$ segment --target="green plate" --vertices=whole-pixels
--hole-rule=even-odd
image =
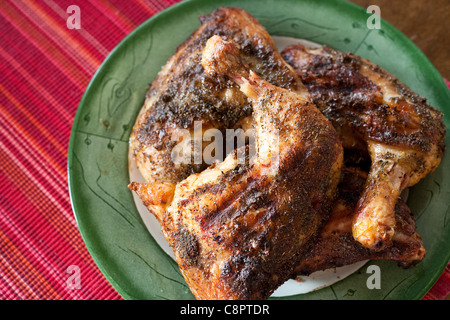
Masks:
[[[68,158],[69,187],[73,209],[81,234],[90,253],[100,269],[117,291],[126,299],[194,299],[175,262],[160,247],[149,233],[136,208],[132,194],[127,187],[129,181],[128,158],[128,141],[131,129],[142,104],[149,84],[174,51],[200,24],[197,16],[208,13],[220,6],[239,6],[255,16],[271,35],[293,37],[328,45],[341,51],[351,51],[378,64],[395,75],[417,93],[427,98],[429,103],[446,113],[450,106],[450,92],[439,73],[420,50],[407,37],[382,19],[380,29],[369,29],[366,24],[369,15],[365,9],[345,1],[331,0],[261,0],[233,1],[189,0],[177,4],[152,17],[127,36],[108,56],[93,77],[81,101],[72,129]],[[450,159],[446,155],[436,172],[411,188],[408,203],[416,218],[418,229],[427,250],[426,258],[415,267],[407,270],[400,269],[393,261],[371,261],[352,275],[328,287],[306,294],[290,296],[284,299],[421,299],[442,273],[450,258]],[[369,289],[367,285],[371,275],[367,270],[367,265],[378,265],[380,269],[381,289]],[[447,114],[444,119],[447,127],[450,121]]]

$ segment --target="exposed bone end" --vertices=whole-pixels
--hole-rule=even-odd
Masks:
[[[237,78],[243,77],[244,78],[248,78],[249,74],[249,68],[242,62],[239,49],[233,41],[227,41],[219,36],[215,35],[208,40],[202,53],[202,64],[206,72],[209,76],[224,75],[229,77],[239,83]]]

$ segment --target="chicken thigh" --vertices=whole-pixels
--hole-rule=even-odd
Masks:
[[[207,133],[218,129],[224,136],[227,129],[240,129],[251,117],[252,107],[250,102],[235,83],[224,76],[211,77],[206,74],[201,64],[202,51],[208,39],[215,34],[234,41],[239,48],[243,61],[247,64],[263,79],[280,87],[296,91],[304,88],[292,68],[281,57],[271,37],[255,18],[241,8],[219,8],[211,13],[200,17],[202,25],[177,48],[176,52],[167,62],[152,83],[147,93],[144,104],[133,128],[130,139],[130,149],[140,171],[147,182],[162,182],[177,183],[191,174],[200,172],[215,160],[222,160],[228,151],[214,153],[209,159],[205,159],[203,151],[209,144]],[[176,147],[184,144],[183,153]]]
[[[339,137],[331,124],[313,104],[307,95],[299,95],[291,91],[273,85],[263,80],[242,62],[239,49],[233,41],[227,41],[217,35],[208,40],[204,49],[202,63],[207,74],[212,77],[226,77],[235,82],[252,103],[254,123],[256,134],[256,156],[252,159],[239,159],[239,149],[200,173],[191,175],[177,184],[131,183],[129,187],[136,192],[161,223],[163,232],[173,250],[183,276],[197,299],[267,299],[276,288],[291,277],[303,248],[328,217],[341,171],[343,152]]]
[[[370,154],[371,162],[370,171],[362,194],[358,202],[352,228],[354,238],[366,247],[375,250],[382,250],[391,245],[396,226],[395,207],[400,194],[404,189],[414,185],[428,174],[434,171],[439,164],[444,152],[445,127],[441,112],[428,105],[425,99],[420,97],[388,72],[366,60],[350,53],[342,53],[325,46],[312,49],[299,44],[286,48],[282,53],[283,58],[292,66],[312,96],[315,104],[333,124],[340,134],[345,151],[355,149]]]

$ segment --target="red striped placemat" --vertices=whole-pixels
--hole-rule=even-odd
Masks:
[[[73,0],[3,1],[0,6],[0,214],[0,299],[6,300],[25,299],[122,299],[102,275],[89,254],[80,236],[70,204],[66,171],[68,143],[72,124],[80,99],[92,76],[108,53],[132,30],[154,14],[176,2],[175,0],[150,1],[97,1],[80,0],[75,3],[82,10],[82,28],[78,30],[67,28],[67,8],[74,4]],[[440,279],[424,299],[443,299],[449,294],[450,270],[448,266]],[[77,271],[72,266],[80,268],[82,285],[70,281],[70,275]]]

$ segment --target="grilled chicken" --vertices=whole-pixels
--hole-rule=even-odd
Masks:
[[[177,48],[176,52],[157,75],[147,93],[144,105],[133,128],[130,140],[130,148],[142,176],[149,182],[160,182],[177,183],[192,174],[200,172],[215,160],[223,160],[227,150],[212,155],[211,159],[206,160],[202,157],[204,148],[210,144],[206,137],[208,130],[219,130],[225,136],[226,129],[237,129],[251,123],[251,118],[244,118],[251,115],[252,105],[236,84],[224,76],[211,77],[206,74],[201,64],[202,51],[208,39],[215,34],[234,41],[239,48],[243,60],[250,68],[264,79],[277,86],[295,91],[305,90],[292,68],[282,59],[272,39],[258,21],[245,11],[238,8],[220,8],[200,18],[202,25],[183,43]]]
[[[242,62],[238,45],[214,35],[207,43],[203,53],[202,63],[207,74],[212,77],[226,77],[237,84],[252,103],[257,153],[253,159],[238,159],[239,149],[200,173],[191,175],[177,184],[130,184],[130,189],[134,190],[159,220],[166,238],[173,249],[176,260],[185,279],[197,299],[267,299],[276,288],[292,276],[296,262],[305,245],[328,217],[330,208],[340,176],[343,156],[343,151],[338,135],[330,123],[312,103],[307,95],[302,96],[264,81]]]
[[[392,244],[396,226],[395,209],[399,194],[406,188],[414,185],[438,166],[444,153],[445,126],[440,112],[427,104],[425,99],[414,93],[391,74],[368,61],[350,53],[342,53],[325,46],[313,49],[298,45],[286,48],[281,54],[294,69],[312,96],[315,104],[333,124],[339,133],[345,150],[358,150],[361,154],[368,153],[371,159],[370,171],[362,194],[356,207],[356,212],[352,227],[354,238],[366,247],[376,250],[382,250]]]
[[[357,203],[364,186],[368,173],[357,167],[345,167],[343,170],[342,179],[338,187],[338,194],[330,218],[321,230],[318,236],[312,239],[296,268],[296,275],[308,275],[316,271],[339,267],[360,261],[380,259],[396,261],[403,268],[411,267],[423,259],[426,252],[420,236],[416,231],[414,218],[407,205],[401,198],[397,201],[395,209],[395,233],[392,239],[392,246],[380,251],[370,250],[354,240],[352,233],[352,223]]]

